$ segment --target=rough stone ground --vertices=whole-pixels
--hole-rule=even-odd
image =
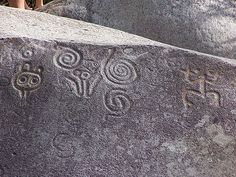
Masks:
[[[0,7],[0,140],[0,177],[7,177],[118,177],[234,177],[236,173],[236,146],[235,142],[236,132],[236,60],[208,55],[163,44],[119,31],[70,19],[53,16],[46,14]]]
[[[103,0],[55,0],[51,3],[50,3],[41,9],[41,11],[61,16],[78,19],[105,26],[121,30],[149,38],[153,40],[180,47],[194,50],[202,52],[230,58],[236,58],[236,1],[232,0]]]

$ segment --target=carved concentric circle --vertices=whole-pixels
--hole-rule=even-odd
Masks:
[[[33,56],[33,50],[29,50],[29,49],[25,51],[23,51],[22,55],[24,56],[22,57],[28,58]]]
[[[62,50],[57,54],[59,55],[55,56],[55,64],[59,67],[65,69],[74,69],[79,65],[81,60],[82,60],[82,54],[75,51],[71,49],[67,48]]]
[[[24,46],[21,50],[21,54],[23,58],[28,58],[26,59],[32,58],[35,54],[35,48],[32,46]]]
[[[131,102],[130,98],[126,93],[124,90],[120,89],[116,89],[112,90],[105,95],[104,102],[105,106],[109,112],[113,115],[123,115],[127,113],[130,110],[131,106]]]
[[[113,60],[107,63],[106,67],[105,65],[105,71],[104,69],[105,76],[110,82],[121,85],[125,85],[130,84],[136,80],[137,76],[137,72],[135,66],[135,64],[128,60],[123,59],[121,60]]]

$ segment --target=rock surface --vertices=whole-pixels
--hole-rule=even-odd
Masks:
[[[169,46],[140,37],[79,21],[53,16],[46,14],[0,7],[0,103],[0,177],[126,177],[130,176],[141,177],[233,177],[236,173],[236,78],[236,61]]]
[[[106,26],[142,36],[161,42],[177,46],[202,52],[230,58],[236,58],[236,0],[161,0],[79,0],[56,0],[41,9],[41,11],[57,15],[83,20],[97,24]]]

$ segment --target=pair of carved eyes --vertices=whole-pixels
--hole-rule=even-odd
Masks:
[[[28,84],[28,83],[32,85],[36,85],[40,83],[40,78],[39,77],[35,75],[36,76],[32,75],[22,75],[18,77],[18,83],[22,85],[24,84]]]
[[[73,73],[75,76],[82,77],[80,78],[85,80],[89,79],[91,76],[91,74],[90,73],[86,71],[82,71],[82,72],[78,70],[74,70]]]

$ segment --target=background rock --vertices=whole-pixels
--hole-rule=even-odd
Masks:
[[[235,117],[236,97],[236,64],[235,60],[217,57],[166,45],[140,37],[96,25],[46,14],[0,7],[0,125],[0,177],[22,176],[69,177],[121,177],[125,176],[172,177],[227,177],[236,175],[236,159],[235,147],[236,127]]]
[[[225,57],[232,58],[236,58],[236,2],[233,0],[179,0],[128,0],[107,0],[103,1],[99,0],[56,0],[41,9],[41,11],[57,15],[83,20],[121,30],[149,38],[158,41],[180,47]]]

